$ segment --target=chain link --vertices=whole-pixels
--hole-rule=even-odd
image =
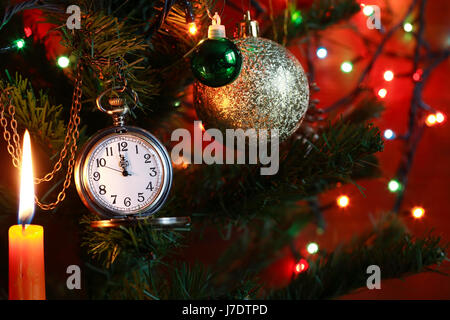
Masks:
[[[58,194],[56,201],[48,204],[41,203],[36,195],[35,200],[36,204],[43,210],[53,210],[66,198],[66,191],[70,186],[75,163],[75,157],[77,149],[77,143],[79,136],[79,129],[82,92],[82,80],[81,76],[83,67],[81,63],[78,66],[73,95],[72,104],[70,112],[70,118],[64,142],[64,145],[60,153],[58,161],[55,164],[52,171],[48,173],[42,178],[35,178],[33,183],[38,184],[44,182],[48,182],[52,180],[57,172],[61,170],[63,162],[67,157],[69,151],[71,153],[67,162],[67,170],[62,189]],[[7,144],[7,151],[11,156],[14,167],[19,168],[21,160],[20,136],[17,132],[17,122],[15,119],[15,108],[10,98],[9,101],[8,114],[11,119],[10,122],[11,132],[8,128],[8,121],[5,115],[5,107],[0,98],[0,124],[3,128],[3,136]]]

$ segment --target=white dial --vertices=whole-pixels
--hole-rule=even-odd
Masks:
[[[83,174],[85,186],[92,201],[97,205],[117,215],[131,215],[143,212],[156,201],[164,187],[166,170],[161,154],[161,150],[156,146],[138,135],[130,133],[120,133],[107,136],[97,142],[90,150],[86,157]]]

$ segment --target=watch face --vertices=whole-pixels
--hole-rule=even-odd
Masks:
[[[84,160],[80,167],[83,187],[89,198],[89,202],[100,214],[105,213],[109,216],[139,215],[148,211],[166,195],[171,183],[171,172],[166,150],[159,144],[145,136],[134,132],[112,133],[101,138],[85,151]],[[79,182],[77,177],[77,187]]]

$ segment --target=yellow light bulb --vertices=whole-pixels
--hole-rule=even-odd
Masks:
[[[198,30],[196,26],[195,22],[192,22],[188,24],[188,28],[189,32],[191,35],[195,35],[196,34]]]
[[[345,195],[342,195],[337,198],[337,203],[340,208],[344,208],[348,206],[350,201],[349,197]]]
[[[424,208],[420,207],[414,207],[411,211],[413,217],[417,219],[419,219],[423,217],[425,213],[425,212]]]

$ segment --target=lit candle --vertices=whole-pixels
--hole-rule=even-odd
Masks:
[[[45,279],[44,260],[43,237],[43,227],[38,225],[30,225],[34,212],[34,191],[33,172],[30,137],[28,131],[25,132],[23,147],[20,187],[20,199],[18,219],[18,225],[11,226],[9,230],[9,300],[45,300]]]

